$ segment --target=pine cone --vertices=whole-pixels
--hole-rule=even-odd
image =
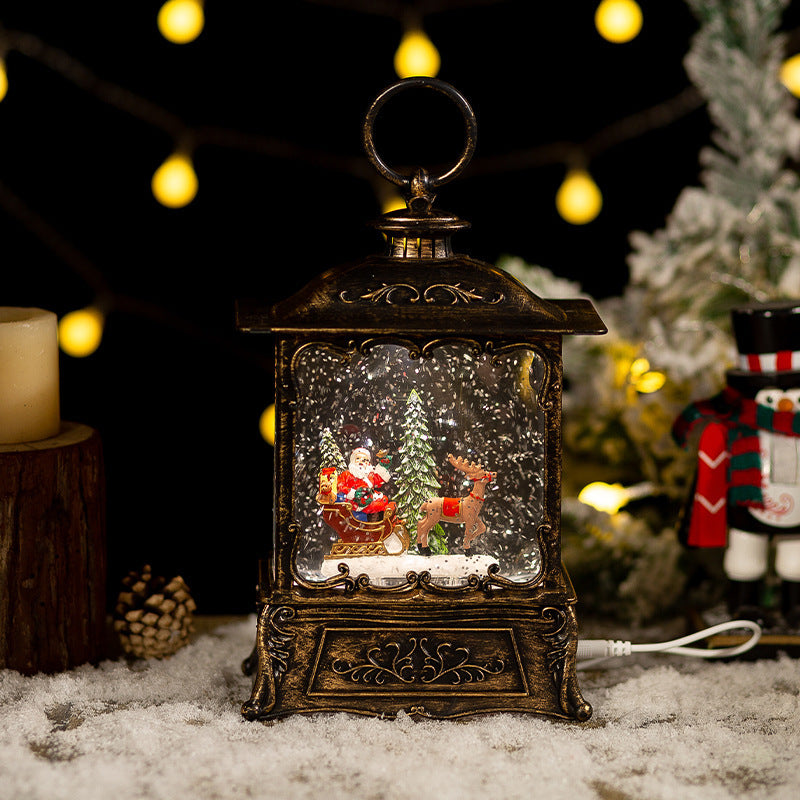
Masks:
[[[132,571],[121,581],[125,589],[119,594],[115,610],[113,624],[125,653],[140,658],[161,658],[171,655],[187,643],[189,634],[193,631],[193,616],[196,606],[182,577],[176,576],[168,582],[162,577],[154,577],[150,566],[146,565],[141,574]]]

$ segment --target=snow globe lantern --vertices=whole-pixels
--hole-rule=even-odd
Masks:
[[[560,545],[562,336],[606,332],[589,300],[541,300],[503,271],[452,251],[451,235],[468,224],[432,206],[432,191],[462,171],[475,149],[475,118],[468,102],[450,85],[432,78],[411,78],[389,87],[374,102],[363,125],[366,151],[379,172],[408,191],[408,209],[385,214],[375,226],[386,235],[387,251],[352,266],[326,271],[290,299],[268,309],[256,302],[238,304],[238,328],[276,335],[276,425],[274,555],[261,574],[256,649],[248,662],[256,673],[252,695],[242,708],[245,718],[264,720],[298,712],[346,711],[363,714],[452,718],[477,713],[514,710],[585,721],[592,714],[576,680],[576,596],[562,564]],[[386,100],[407,87],[431,88],[458,105],[468,129],[463,156],[449,172],[434,178],[421,169],[406,177],[385,164],[374,150],[371,125]]]

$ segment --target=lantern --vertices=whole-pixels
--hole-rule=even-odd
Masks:
[[[368,158],[383,176],[406,190],[408,209],[387,213],[375,225],[386,239],[386,251],[355,265],[324,272],[293,297],[268,309],[255,302],[238,303],[237,328],[276,336],[276,424],[274,552],[262,570],[256,649],[246,663],[256,670],[252,696],[242,707],[245,718],[265,720],[293,713],[342,711],[391,717],[401,712],[417,717],[454,718],[476,713],[514,711],[586,721],[591,713],[576,680],[576,596],[560,559],[562,336],[606,332],[589,300],[542,300],[504,272],[452,250],[451,235],[469,224],[432,206],[434,190],[463,171],[475,148],[476,121],[468,102],[450,85],[432,78],[409,78],[388,88],[373,103],[363,125]],[[465,148],[456,166],[436,177],[419,168],[412,176],[398,173],[377,155],[371,134],[375,117],[388,99],[411,86],[432,89],[457,103],[466,124]]]

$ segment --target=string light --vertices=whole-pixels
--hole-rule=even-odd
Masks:
[[[597,217],[602,207],[602,195],[599,189],[587,171],[582,169],[570,169],[567,174],[556,195],[556,207],[559,214],[565,221],[578,225],[589,223]]]
[[[3,34],[9,47],[53,70],[78,87],[105,102],[179,139],[186,126],[179,118],[148,100],[92,74],[78,59],[27,32],[3,30]],[[689,87],[670,99],[610,125],[582,143],[581,149],[595,157],[609,147],[639,136],[648,131],[664,127],[703,105],[703,99],[694,87]],[[190,131],[194,142],[256,150],[273,157],[290,158],[303,161],[312,157],[317,160],[324,155],[328,167],[368,180],[374,177],[372,169],[360,158],[333,156],[329,153],[309,153],[308,149],[270,138],[210,127]],[[479,167],[477,174],[512,170],[519,171],[521,161],[524,169],[562,162],[569,154],[557,143],[550,143],[493,159],[485,157],[473,163]],[[51,248],[63,255],[61,250],[47,240],[53,233],[42,235],[41,229],[38,234]],[[81,253],[75,253],[82,270],[86,260]],[[0,78],[5,78],[4,65],[0,57]],[[196,176],[192,167],[191,172],[196,187]],[[39,224],[46,232],[50,226]],[[19,213],[13,206],[12,213]]]
[[[273,404],[267,407],[260,416],[259,423],[259,430],[262,437],[269,445],[274,446],[275,440],[275,405]]]
[[[84,91],[177,139],[188,129],[185,122],[165,109],[131,91],[93,75],[80,60],[27,32],[4,30],[4,36],[9,47],[21,52],[57,73]],[[194,143],[254,151],[273,158],[291,159],[302,162],[322,162],[330,169],[368,181],[374,180],[374,171],[367,161],[360,157],[334,155],[330,151],[314,152],[285,140],[211,126],[190,130]],[[671,98],[610,124],[579,144],[580,150],[594,158],[614,147],[654,130],[662,129],[704,106],[705,101],[696,88],[690,85]],[[520,171],[564,162],[575,149],[575,144],[551,142],[492,156],[482,156],[473,160],[470,169],[472,176]]]
[[[405,209],[407,205],[404,199],[399,194],[391,193],[382,201],[381,208],[381,213],[386,214],[398,210]]]
[[[655,487],[651,482],[644,482],[626,488],[618,483],[610,484],[600,481],[589,483],[582,489],[578,496],[579,501],[600,511],[610,514],[616,514],[624,506],[633,500],[652,495]]]
[[[610,484],[598,481],[589,484],[581,490],[578,496],[579,501],[596,509],[611,514],[617,513],[628,501],[628,496],[624,487],[618,483]]]
[[[609,42],[616,43],[625,43],[635,38],[641,30],[643,18],[639,5],[633,0],[602,0],[595,12],[595,25],[600,35]]]
[[[439,52],[421,28],[414,28],[406,31],[403,36],[394,56],[394,65],[395,71],[400,78],[419,76],[435,77],[439,70],[441,63]]]
[[[151,186],[153,194],[158,201],[163,205],[170,208],[179,208],[188,205],[196,196],[198,189],[198,180],[191,159],[186,153],[176,152],[167,159],[156,171],[153,176]]]
[[[4,59],[0,58],[0,102],[5,97],[8,89],[8,84],[6,68]]]
[[[95,307],[88,307],[83,309],[70,312],[63,316],[58,325],[58,337],[59,345],[63,352],[73,357],[85,357],[95,352],[101,343],[104,325],[104,316],[100,310]]]
[[[631,365],[629,373],[630,380],[637,392],[646,394],[655,392],[662,388],[666,381],[666,377],[663,373],[651,370],[649,361],[644,357],[635,359]]]
[[[796,97],[800,97],[800,54],[797,54],[784,61],[780,70],[780,80],[789,91]]]
[[[203,30],[204,24],[204,12],[201,0],[168,0],[160,9],[157,16],[157,24],[160,32],[168,41],[178,44],[184,44],[195,40]]]

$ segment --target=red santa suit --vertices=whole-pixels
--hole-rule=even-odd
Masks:
[[[387,469],[381,465],[377,465],[363,478],[358,477],[348,470],[344,470],[338,475],[337,490],[340,498],[350,500],[353,511],[368,514],[384,512],[389,505],[389,500],[383,493],[377,490],[391,479]],[[370,500],[366,506],[359,504],[356,495],[356,489],[364,489],[362,497]]]

